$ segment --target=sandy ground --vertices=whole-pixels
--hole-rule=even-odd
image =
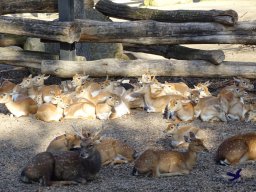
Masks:
[[[35,191],[39,190],[39,186],[35,184],[30,185],[19,182],[19,176],[22,169],[26,164],[28,160],[38,153],[44,151],[51,140],[55,137],[66,132],[72,132],[72,125],[81,128],[92,129],[101,127],[103,123],[106,128],[103,132],[104,135],[124,140],[133,147],[140,153],[148,148],[170,148],[170,141],[164,137],[162,131],[166,128],[167,124],[162,118],[161,114],[147,113],[141,110],[133,110],[131,115],[118,119],[101,122],[100,120],[91,121],[79,120],[67,120],[57,123],[47,123],[37,120],[33,117],[12,118],[8,114],[4,106],[0,105],[0,190],[1,191],[10,192],[17,191]],[[42,188],[41,191],[63,192],[68,191],[102,191],[106,192],[111,191],[129,192],[136,191],[150,192],[163,191],[187,191],[191,192],[206,191],[240,191],[248,192],[256,191],[256,163],[250,162],[235,166],[224,166],[216,165],[214,161],[214,155],[219,144],[226,138],[234,134],[255,131],[256,127],[254,123],[235,122],[221,123],[203,123],[197,119],[193,124],[205,130],[207,136],[204,141],[210,153],[199,153],[197,163],[191,174],[184,176],[178,176],[166,178],[159,178],[135,177],[131,175],[133,164],[103,167],[100,172],[96,180],[85,185],[70,186],[55,188],[57,187],[50,187]],[[220,6],[215,0],[208,4],[205,1],[199,4],[187,5],[176,5],[171,8],[196,8],[200,9],[200,5],[207,8],[232,9],[239,11],[239,15],[244,13],[243,19],[252,20],[255,15],[256,1],[226,1]],[[9,78],[18,83],[25,76],[29,74],[27,70],[15,69],[1,65],[0,70],[0,80],[2,83],[3,78]],[[225,176],[227,171],[235,171],[242,167],[242,180],[235,182],[229,182]],[[245,56],[251,61],[255,61],[255,57],[254,50],[251,50],[250,54]],[[182,80],[179,78],[162,78],[162,80]],[[51,78],[49,82],[59,82],[59,78]],[[232,55],[228,56],[232,59]],[[240,59],[239,55],[236,59]]]

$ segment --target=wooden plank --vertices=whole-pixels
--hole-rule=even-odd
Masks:
[[[74,21],[74,0],[58,0],[59,21],[61,22]],[[75,43],[60,43],[60,59],[63,60],[75,60],[76,52],[75,47]]]

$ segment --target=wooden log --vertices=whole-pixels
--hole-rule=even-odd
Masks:
[[[213,65],[209,62],[196,60],[189,61],[183,60],[133,60],[127,61],[115,59],[101,59],[103,60],[87,61],[82,62],[66,61],[59,60],[53,61],[48,60],[42,61],[41,72],[47,74],[54,75],[65,78],[71,77],[77,73],[81,73],[96,77],[105,76],[120,76],[125,77],[140,76],[146,73],[150,73],[157,76],[162,76],[205,77],[221,77],[240,76],[248,78],[256,78],[256,63],[234,62],[224,62],[220,65]]]
[[[80,28],[76,27],[76,23],[72,22],[63,22],[51,21],[47,21],[28,19],[17,18],[2,16],[0,16],[0,33],[19,35],[34,37],[43,38],[56,41],[67,42],[72,43],[79,40],[80,34]]]
[[[109,0],[101,0],[96,4],[95,8],[99,11],[108,16],[113,17],[130,20],[154,20],[164,22],[173,22],[177,23],[184,22],[217,22],[226,25],[234,25],[238,20],[238,13],[233,10],[224,10],[226,11],[218,10],[211,10],[207,11],[203,10],[176,10],[170,11],[151,9],[144,8],[130,7],[128,5],[115,3]]]
[[[190,48],[178,45],[147,45],[127,44],[123,44],[124,48],[124,50],[138,52],[150,53],[151,54],[160,55],[166,58],[170,59],[170,58],[182,60],[204,60],[217,65],[224,61],[225,57],[224,52],[221,50],[203,50]]]
[[[17,61],[13,61],[5,60],[7,61],[1,60],[1,64],[13,65],[14,66],[25,67],[37,69],[41,69],[41,65],[40,63],[28,62]]]
[[[226,27],[217,23],[166,23],[154,21],[142,21],[120,22],[104,22],[92,20],[81,20],[77,19],[73,22],[44,21],[28,19],[13,18],[2,16],[0,16],[0,33],[4,33],[11,34],[28,36],[63,42],[73,43],[74,42],[91,42],[124,43],[147,44],[202,44],[206,43],[211,44],[256,44],[256,21],[250,22],[242,22],[232,27]]]
[[[0,15],[8,14],[27,13],[51,13],[58,12],[58,0],[43,0],[37,1],[39,0],[1,0],[0,9]]]
[[[9,35],[4,34],[0,35],[0,47],[14,46],[18,46],[23,47],[26,41],[27,37],[14,35]]]
[[[54,60],[58,60],[59,58],[59,56],[48,53],[32,51],[14,50],[16,49],[10,48],[0,48],[0,63],[8,64],[13,65],[26,67],[39,68],[42,60],[49,60],[47,59]]]
[[[81,31],[80,42],[84,42],[88,41],[93,42],[112,42],[142,44],[148,45],[151,44],[256,44],[256,21],[250,22],[242,22],[232,27],[226,27],[220,24],[216,23],[166,23],[154,21],[142,21],[120,22],[104,22],[88,20],[74,20],[79,24]]]

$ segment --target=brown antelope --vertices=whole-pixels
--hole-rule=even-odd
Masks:
[[[176,124],[170,123],[164,131],[165,135],[166,133],[168,137],[171,137],[171,144],[174,148],[175,147],[182,145],[186,143],[184,140],[184,136],[189,136],[189,132],[193,132],[195,134],[196,138],[201,139],[205,136],[203,131],[200,128],[192,126],[186,125],[188,126],[181,126],[178,124]]]
[[[164,116],[164,118],[168,119],[172,119],[175,120],[175,118],[178,118],[177,121],[190,121],[194,120],[194,107],[191,102],[190,100],[185,100],[171,99],[167,105],[165,109]]]
[[[64,185],[80,183],[85,183],[88,181],[93,180],[99,171],[101,167],[101,160],[100,153],[96,150],[95,144],[93,140],[89,138],[82,138],[80,145],[82,147],[76,151],[49,152],[43,152],[36,155],[27,165],[21,172],[20,180],[25,183],[40,182],[40,184],[44,186],[55,185]]]
[[[151,92],[151,90],[150,85],[144,85],[144,86],[141,92],[144,94],[144,101],[146,106],[145,107],[146,111],[149,112],[159,112],[164,113],[165,109],[167,105],[171,99],[186,99],[183,96],[179,95],[168,95],[157,97],[152,97]]]
[[[203,143],[200,139],[196,139],[194,134],[190,131],[190,139],[187,137],[185,137],[185,141],[190,142],[187,152],[182,152],[166,150],[155,150],[149,149],[145,151],[140,155],[138,159],[136,159],[133,171],[133,175],[144,174],[152,174],[153,177],[161,177],[179,175],[189,174],[193,168],[196,162],[197,152],[203,151],[203,150],[207,151],[207,149]]]
[[[103,166],[105,165],[112,164],[110,165],[126,163],[133,161],[136,157],[136,151],[131,147],[125,143],[119,140],[111,138],[103,138],[105,139],[101,139],[100,143],[98,143],[96,147],[99,152],[101,156],[101,161]]]
[[[190,95],[190,89],[186,84],[182,82],[176,83],[171,83],[165,82],[165,85],[168,86],[172,89],[176,90],[181,95],[186,98],[188,98]]]
[[[80,88],[76,90],[76,97],[78,98],[82,98],[87,100],[93,104],[96,105],[98,103],[103,102],[112,94],[109,92],[105,91],[101,89],[101,85],[97,83],[93,83],[86,87],[80,87]]]
[[[67,108],[64,111],[64,118],[67,119],[81,118],[82,119],[96,119],[96,112],[95,105],[89,102],[77,102],[72,104]]]
[[[128,105],[124,102],[122,98],[117,95],[112,95],[112,100],[114,104],[113,109],[112,107],[112,112],[110,116],[110,119],[113,119],[118,118],[124,115],[129,114],[130,114],[130,109]]]
[[[211,94],[208,89],[208,88],[211,83],[208,81],[204,83],[199,83],[195,86],[194,87],[196,91],[197,89],[200,93],[199,99],[200,98],[211,96]]]
[[[221,164],[224,165],[232,165],[245,162],[245,161],[250,160],[256,160],[256,135],[255,131],[250,133],[236,135],[227,139],[222,142],[218,149],[216,153],[216,161]]]
[[[0,89],[0,93],[9,93],[13,91],[13,90],[16,86],[17,85],[7,80],[5,80],[1,85]]]
[[[75,134],[65,133],[65,134],[58,136],[51,141],[46,150],[48,152],[68,151],[72,150],[70,149],[78,148],[80,147],[81,139],[81,137]]]
[[[60,121],[63,117],[64,109],[67,108],[66,102],[65,104],[60,96],[56,96],[52,99],[51,103],[45,103],[39,106],[37,111],[35,115],[36,118],[42,120],[46,122],[56,121]]]
[[[218,121],[220,120],[226,122],[227,120],[225,111],[223,108],[220,98],[212,96],[208,96],[210,97],[205,97],[200,99],[198,103],[194,108],[195,117],[200,117],[202,121]]]
[[[246,93],[244,90],[237,87],[237,88],[227,90],[226,88],[222,89],[218,95],[219,98],[221,103],[222,103],[222,108],[225,112],[227,114],[228,120],[244,119],[244,115],[245,113],[243,109],[244,101],[243,102],[243,97],[247,95],[247,91]],[[238,112],[237,111],[237,110],[242,110]],[[239,115],[236,114],[240,113],[239,114]]]
[[[138,79],[139,83],[145,84],[154,83],[158,83],[157,79],[152,74],[146,73],[147,74],[143,74],[141,78]]]
[[[110,116],[112,112],[112,110],[115,105],[115,101],[113,97],[114,96],[109,96],[104,102],[96,104],[96,117],[101,120],[105,120],[109,119]]]
[[[48,78],[49,78],[49,76],[45,77],[44,74],[43,75],[39,75],[32,78],[32,75],[27,76],[29,77],[24,78],[22,82],[20,84],[21,88],[29,90],[28,91],[28,96],[32,98],[33,100],[37,95],[41,94],[44,102],[49,103],[54,95],[62,94],[61,93],[62,91],[58,85],[44,85],[44,80]]]
[[[248,110],[247,111],[245,115],[245,120],[246,122],[253,121],[251,122],[256,122],[256,103],[251,103],[253,104],[248,104],[244,107]]]
[[[90,76],[88,75],[75,74],[73,77],[73,78],[71,82],[73,86],[73,87],[77,87],[83,85],[88,78]]]
[[[251,91],[255,88],[254,87],[253,83],[250,82],[250,80],[245,78],[239,77],[235,78],[234,76],[233,80],[234,78],[235,83],[237,83],[238,87],[246,90]]]
[[[20,99],[16,101],[13,101],[11,96],[10,93],[3,93],[1,94],[0,95],[0,103],[4,103],[7,108],[11,114],[12,113],[14,116],[19,117],[23,116],[27,116],[30,114],[35,114],[37,111],[37,103],[32,99],[28,97],[25,97]]]

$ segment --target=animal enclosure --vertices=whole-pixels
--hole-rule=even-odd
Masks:
[[[177,35],[182,28],[183,37],[192,35],[197,42],[198,32],[192,21],[185,23],[182,19],[181,23],[150,21],[144,23],[144,20],[127,22],[123,24],[119,22],[106,22],[76,19],[72,22],[44,21],[21,19],[10,19],[3,16],[1,18],[8,23],[20,22],[19,28],[7,29],[17,34],[13,36],[5,36],[0,42],[10,45],[24,45],[24,36],[20,36],[19,30],[23,30],[21,34],[38,37],[42,36],[44,42],[52,42],[73,43],[74,41],[66,41],[70,31],[76,37],[75,33],[83,36],[87,42],[96,41],[122,42],[125,51],[139,51],[161,55],[168,59],[156,60],[123,60],[110,58],[92,61],[69,61],[60,60],[60,53],[45,53],[32,51],[16,50],[6,47],[2,47],[2,63],[39,69],[44,73],[52,74],[51,77],[43,76],[43,86],[60,86],[62,80],[68,91],[70,83],[54,76],[76,78],[76,88],[83,84],[92,88],[91,102],[93,119],[61,119],[57,118],[57,122],[48,122],[38,119],[33,115],[22,117],[11,117],[3,104],[0,108],[0,146],[2,154],[0,158],[0,188],[4,188],[8,191],[132,191],[238,191],[255,191],[255,162],[249,162],[227,166],[217,165],[214,158],[219,147],[224,140],[232,136],[255,131],[255,108],[246,108],[250,112],[245,114],[236,112],[247,104],[241,101],[247,96],[244,91],[234,89],[234,83],[247,88],[246,92],[250,95],[253,103],[255,96],[255,71],[254,59],[250,58],[252,62],[225,61],[225,50],[203,50],[205,47],[195,48],[188,48],[186,44],[179,45],[173,45],[177,40]],[[39,183],[25,184],[17,180],[26,164],[37,154],[47,150],[50,143],[62,135],[66,140],[60,140],[65,147],[56,150],[74,150],[73,155],[77,158],[76,148],[80,145],[79,136],[74,133],[74,128],[94,131],[101,127],[105,127],[98,141],[110,160],[102,167],[94,180],[84,184],[65,186],[40,187]],[[188,175],[154,178],[149,173],[148,177],[131,175],[135,162],[122,159],[121,153],[127,152],[134,159],[148,149],[160,151],[188,151],[184,136],[189,136],[191,132],[195,133],[196,137],[201,139],[209,153],[201,152],[197,154],[197,159],[191,158],[193,168]],[[233,38],[233,42],[246,40],[253,45],[254,31],[250,28],[253,21],[249,22],[239,21],[245,10],[242,4],[232,6],[214,7],[217,11],[209,12],[208,16],[204,15],[203,19],[211,19],[211,13],[215,15],[222,14],[208,23],[195,16],[202,30],[199,34],[211,37],[237,35],[245,39]],[[143,99],[130,105],[139,107],[120,117],[111,119],[112,107],[116,101],[113,97],[107,97],[107,101],[94,108],[98,92],[93,88],[103,88],[113,82],[112,92],[119,93],[120,84],[125,86],[144,84],[144,88],[129,92],[133,96],[143,95]],[[227,110],[220,115],[226,122],[219,121],[209,122],[205,116],[210,117],[207,113],[200,113],[201,106],[206,106],[202,102],[196,111],[197,119],[188,112],[189,122],[185,122],[187,116],[183,118],[184,112],[177,112],[181,106],[191,110],[191,106],[200,101],[199,96],[208,96],[212,93],[216,98],[222,88],[224,92],[221,101],[215,98],[210,102],[206,112],[213,109],[215,114],[219,114],[220,110]],[[14,10],[2,9],[2,13],[15,13],[30,10],[37,12],[57,12],[57,1],[44,0],[39,4],[32,0],[23,7],[24,0],[18,1],[3,1],[3,3],[22,2]],[[29,77],[29,72],[25,70],[20,71],[4,66],[1,72],[1,83],[5,78],[18,84]],[[111,14],[115,14],[115,8],[120,10],[125,16],[129,16],[128,12],[124,12],[128,5],[112,4],[108,1],[99,1],[95,8],[105,12],[112,10]],[[176,94],[180,92],[187,98],[177,103],[164,94]],[[157,113],[153,109],[159,103],[158,96],[164,101],[171,101],[169,108],[161,107]],[[240,178],[231,182],[227,172],[235,173],[240,170]],[[141,7],[134,10],[132,15],[149,9]],[[76,142],[69,141],[68,134],[76,135]],[[32,97],[36,95],[36,89],[30,87],[26,88],[31,92]],[[250,6],[246,5],[246,11],[252,12],[249,7],[256,7],[255,3],[251,2]],[[106,106],[108,113],[99,113],[102,106]],[[35,86],[40,76],[33,75]],[[238,94],[230,103],[229,95]],[[174,28],[175,36],[171,36],[170,27]],[[32,31],[27,31],[22,27],[26,24]],[[2,84],[0,91],[4,88],[12,83]],[[51,37],[48,32],[51,30],[57,33]],[[250,78],[246,79],[233,77],[237,75]],[[122,33],[117,33],[113,28],[118,28]],[[45,101],[50,100],[50,95],[46,95]],[[118,82],[116,76],[121,76],[122,80]],[[112,165],[120,161],[126,164]],[[147,29],[142,29],[143,24],[148,25]],[[153,42],[168,42],[167,45]],[[131,0],[129,6],[138,1]],[[34,26],[39,26],[40,30],[34,30]],[[162,119],[165,111],[167,119]],[[69,117],[77,116],[70,112]],[[121,143],[121,149],[115,147]],[[201,78],[188,78],[188,76],[199,77]],[[185,39],[179,39],[179,44]],[[182,60],[167,60],[173,58]],[[216,77],[219,79],[212,79],[208,77]],[[226,80],[222,77],[232,77]],[[43,98],[37,98],[41,103]],[[221,103],[225,108],[219,108]],[[200,13],[207,14],[208,10]],[[220,11],[230,9],[234,11]],[[240,17],[236,17],[236,10]],[[133,21],[135,18],[126,18]],[[91,77],[104,77],[99,79]],[[178,4],[175,9],[180,9]],[[201,130],[204,134],[200,137]],[[230,40],[223,38],[225,42]],[[135,158],[134,149],[137,153]],[[80,73],[81,77],[75,74]],[[208,92],[205,87],[209,88]]]

